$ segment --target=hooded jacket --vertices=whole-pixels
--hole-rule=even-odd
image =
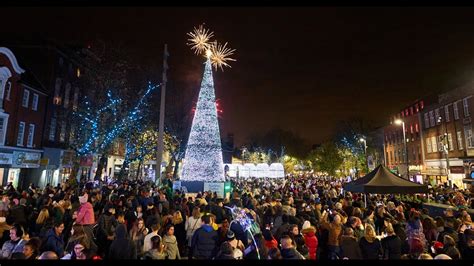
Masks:
[[[179,251],[176,237],[174,235],[170,236],[169,235],[165,235],[163,238],[163,242],[165,246],[168,259],[181,259]]]
[[[44,246],[43,251],[51,251],[55,252],[58,256],[59,257],[63,257],[64,255],[64,241],[62,237],[63,236],[58,236],[55,232],[54,226],[53,228],[49,230],[46,236],[46,238]]]
[[[126,226],[120,223],[116,229],[116,239],[112,243],[110,247],[109,255],[109,259],[137,259],[137,253],[136,248],[133,242],[129,238],[128,240],[128,235],[126,230]]]
[[[397,260],[401,258],[401,251],[402,243],[401,239],[397,236],[393,235],[391,236],[386,237],[381,241],[382,245],[384,254],[384,258],[392,260],[397,258]]]
[[[217,232],[213,230],[212,226],[205,224],[198,229],[196,231],[193,236],[192,240],[192,244],[193,254],[196,258],[205,259],[211,259],[216,255],[217,251],[218,236]]]
[[[310,227],[302,230],[302,232],[304,237],[305,243],[308,249],[309,253],[309,258],[312,260],[316,260],[316,254],[318,246],[318,240],[315,234],[316,233],[316,229],[312,226]]]

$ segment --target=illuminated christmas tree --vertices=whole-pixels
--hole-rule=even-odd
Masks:
[[[205,64],[205,68],[198,100],[192,124],[190,135],[187,144],[183,166],[181,180],[186,181],[199,181],[216,182],[225,181],[221,143],[217,114],[214,86],[212,74],[211,61],[209,57]]]

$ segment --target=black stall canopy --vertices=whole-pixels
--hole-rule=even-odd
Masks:
[[[407,194],[424,193],[428,193],[428,189],[427,185],[423,185],[410,181],[398,176],[393,173],[383,165],[379,165],[379,166],[365,176],[344,185],[344,190],[347,191],[360,193],[383,194]]]

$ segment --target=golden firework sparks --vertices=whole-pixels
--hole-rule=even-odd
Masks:
[[[193,32],[190,32],[186,34],[191,38],[187,40],[191,42],[186,44],[190,46],[193,51],[194,49],[195,54],[200,54],[205,51],[209,49],[210,45],[209,42],[210,40],[213,36],[213,32],[211,32],[207,29],[204,28],[201,24],[198,29],[195,27]]]
[[[222,71],[223,70],[223,66],[230,67],[231,67],[228,63],[228,61],[237,61],[234,59],[229,57],[234,54],[235,50],[227,47],[227,42],[223,45],[216,42],[213,42],[210,46],[210,51],[213,53],[210,55],[210,59],[212,64],[215,68],[217,71],[217,67],[220,67]]]

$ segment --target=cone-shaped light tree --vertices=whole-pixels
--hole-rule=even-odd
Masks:
[[[212,67],[209,55],[205,67],[203,78],[189,138],[187,144],[181,177],[181,181],[194,181],[217,182],[221,182],[225,181],[222,151],[215,96],[214,84],[212,74]]]

